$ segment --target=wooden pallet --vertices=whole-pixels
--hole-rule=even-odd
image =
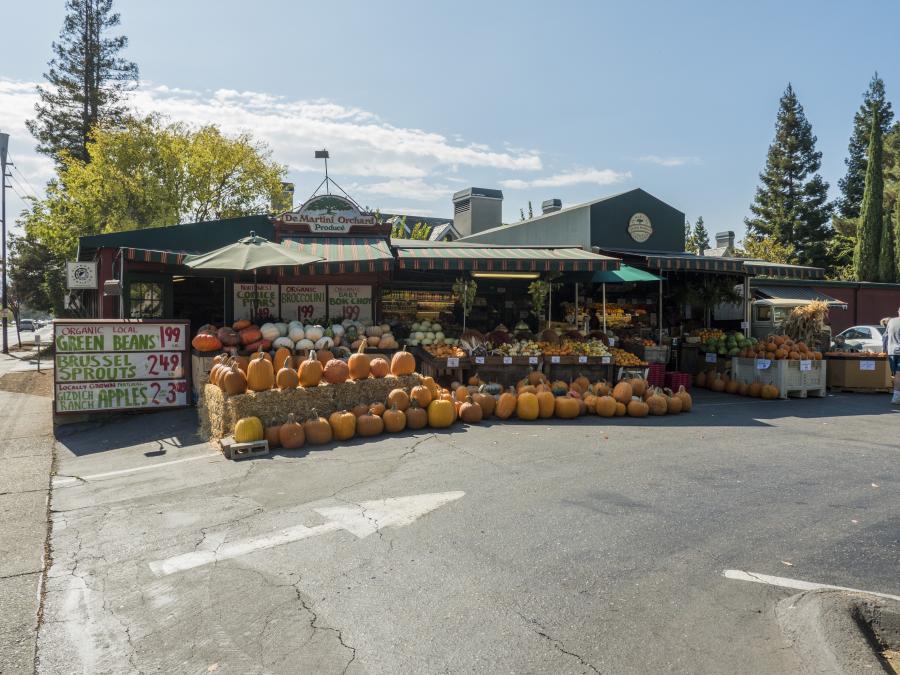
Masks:
[[[798,398],[817,397],[821,398],[826,396],[826,388],[820,389],[788,389],[781,398]]]
[[[892,393],[893,389],[891,387],[877,388],[857,388],[839,386],[830,388],[833,392],[848,393],[879,394]]]
[[[245,459],[269,454],[269,446],[266,440],[247,443],[236,443],[233,438],[230,436],[220,440],[220,445],[223,453],[227,459],[234,460]]]

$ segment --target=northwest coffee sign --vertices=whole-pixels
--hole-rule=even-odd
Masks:
[[[284,213],[281,217],[282,223],[296,225],[307,225],[312,233],[331,234],[340,234],[349,232],[351,227],[358,226],[372,227],[376,225],[374,214],[362,213],[357,205],[350,199],[336,195],[319,195],[311,198],[301,206],[298,211]]]
[[[56,413],[88,413],[131,410],[151,410],[189,405],[189,385],[187,376],[189,363],[189,322],[140,320],[56,320],[54,324],[55,364],[54,373],[54,409]]]

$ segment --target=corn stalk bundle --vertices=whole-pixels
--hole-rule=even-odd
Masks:
[[[827,303],[820,301],[813,301],[808,304],[796,307],[782,324],[781,329],[782,334],[786,335],[796,342],[802,341],[811,346],[819,343],[821,334],[826,330],[825,318],[826,320],[829,310]]]

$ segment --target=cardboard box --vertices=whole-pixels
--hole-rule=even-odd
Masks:
[[[884,390],[892,388],[892,380],[889,366],[886,358],[860,359],[829,359],[828,374],[828,386],[838,388]]]

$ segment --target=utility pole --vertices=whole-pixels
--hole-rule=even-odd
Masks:
[[[2,354],[8,354],[7,318],[8,304],[7,277],[8,269],[7,240],[6,203],[6,191],[7,161],[9,134],[0,132],[0,219],[2,223],[2,256]]]

